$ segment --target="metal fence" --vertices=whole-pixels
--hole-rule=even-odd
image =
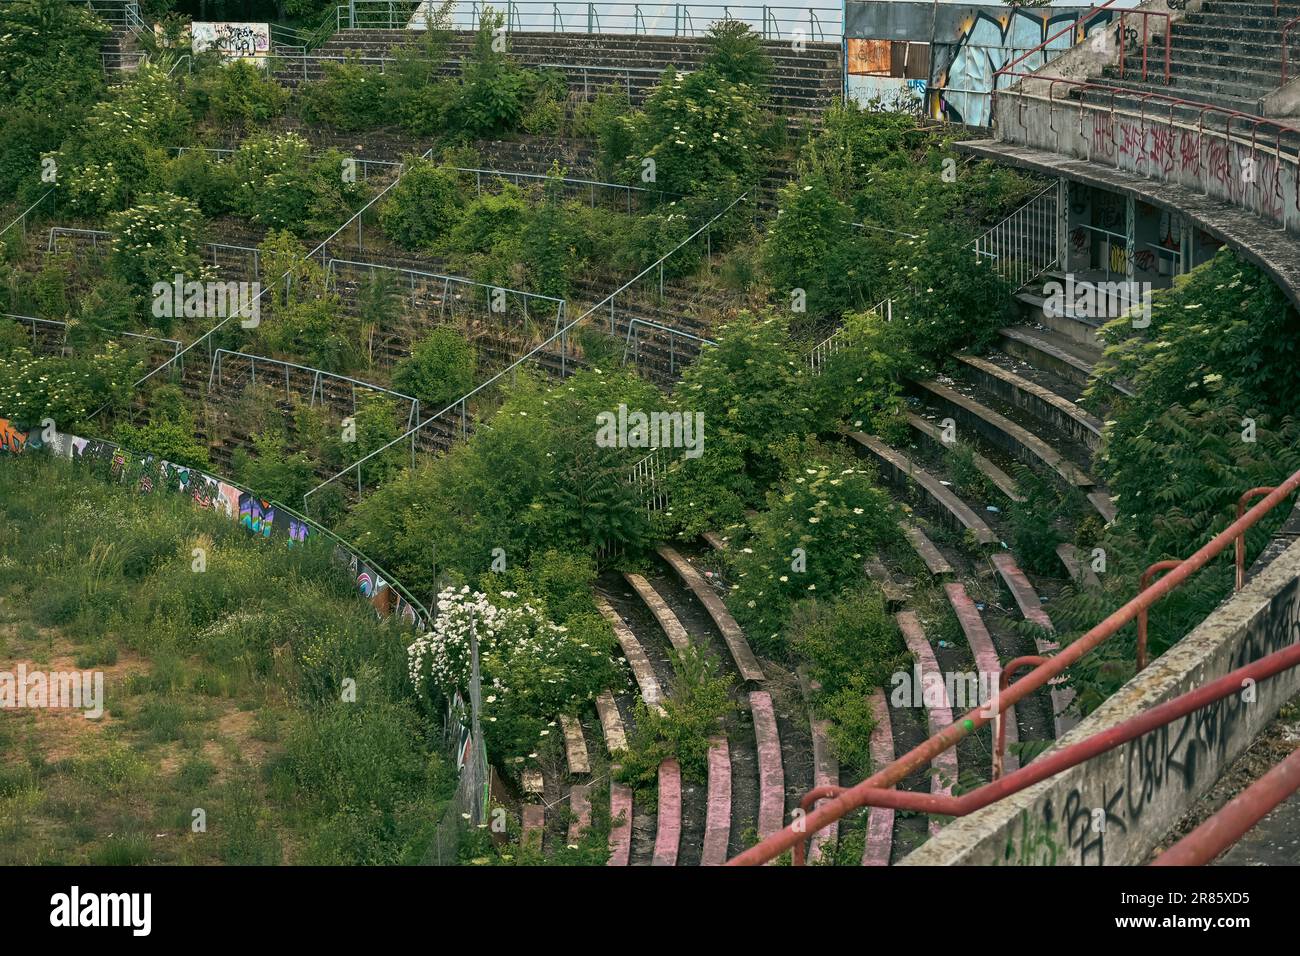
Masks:
[[[31,327],[33,350],[40,348],[41,337],[38,331],[43,329],[53,332],[58,339],[58,351],[61,353],[68,349],[68,335],[70,327],[67,322],[11,313],[0,313],[0,318],[7,318]],[[166,353],[170,351],[173,356],[179,353],[182,343],[178,340],[138,333],[126,332],[114,332],[111,337],[119,337],[146,343],[153,349]]]
[[[502,3],[456,3],[446,27],[455,30],[477,30],[489,9],[503,16],[502,25],[510,32],[601,33],[689,37],[703,35],[714,22],[730,19],[745,22],[766,39],[838,40],[842,32],[843,16],[841,7],[821,7],[678,3],[583,2],[542,0],[508,0]],[[425,29],[429,13],[442,6],[435,0],[416,3],[387,0],[354,0],[338,9],[338,28]]]
[[[1010,215],[975,240],[973,246],[977,259],[987,259],[998,274],[1019,289],[1056,265],[1058,261],[1061,235],[1060,212],[1060,184],[1054,183],[1047,186]]]
[[[820,375],[832,356],[840,351],[845,342],[846,326],[841,326],[807,352],[805,358],[813,374]],[[886,322],[892,321],[892,299],[887,298],[871,308],[869,312],[882,316]]]
[[[347,476],[355,474],[358,495],[364,488],[364,465],[392,446],[405,441],[413,434],[432,427],[443,432],[448,442],[464,438],[470,433],[471,403],[485,399],[494,387],[529,363],[545,367],[547,362],[558,357],[561,364],[560,375],[567,374],[575,330],[609,307],[609,332],[614,335],[616,324],[616,304],[620,295],[627,297],[633,286],[658,273],[662,289],[663,266],[668,259],[699,238],[708,236],[713,226],[739,204],[748,201],[747,191],[733,200],[666,254],[517,359],[463,396],[417,425],[410,433],[402,435],[327,479],[304,495],[304,507],[308,507],[312,495]]]

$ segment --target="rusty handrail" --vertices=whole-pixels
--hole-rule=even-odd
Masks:
[[[1152,866],[1196,866],[1208,863],[1233,844],[1284,800],[1300,790],[1300,749],[1297,749],[1205,821],[1154,860]]]
[[[1032,655],[1018,657],[1009,662],[1002,668],[999,678],[999,698],[1006,692],[1013,674],[1024,668],[1040,666],[1048,661],[1048,657]],[[996,780],[1002,776],[1005,759],[1006,725],[1008,715],[999,709],[996,719],[996,743],[991,777]]]
[[[1064,27],[1035,47],[1027,51],[995,71],[993,79],[993,87],[996,88],[997,79],[999,75],[1007,74],[1011,75],[1012,68],[1036,53],[1043,53],[1045,63],[1047,59],[1045,53],[1050,43],[1069,33],[1079,30],[1082,25],[1095,14],[1104,10],[1109,11],[1117,0],[1106,0],[1106,2],[1093,7],[1076,17],[1071,23]],[[1083,34],[1086,39],[1086,27]]]
[[[1142,591],[1063,650],[1035,668],[999,696],[997,710],[999,714],[1061,674],[1198,571],[1300,487],[1300,471],[1296,472],[1231,524],[1149,588]],[[727,865],[757,865],[767,862],[793,847],[795,863],[802,864],[807,837],[884,792],[893,800],[911,799],[889,788],[929,764],[932,759],[990,721],[987,706],[979,706],[854,787],[844,789],[811,812],[732,859]],[[1041,765],[1046,758],[1039,758],[1028,768],[1023,768],[988,786],[1000,786]],[[889,803],[876,805],[907,809],[917,809],[909,804]],[[1107,734],[1109,730],[1076,746],[1084,746]]]
[[[867,787],[865,782],[853,788],[823,787],[811,792],[818,799],[833,797],[834,805],[851,798],[854,807],[866,806],[956,817],[965,816],[1164,726],[1241,691],[1244,681],[1259,682],[1300,666],[1300,643],[1295,643],[1200,687],[1187,692],[1061,750],[1042,756],[1028,766],[957,797],[879,787]],[[731,861],[728,865],[763,862],[758,859],[744,859],[764,847],[760,844]],[[803,841],[794,844],[795,865],[803,865],[801,849]],[[818,809],[795,825],[804,824],[819,813]],[[779,833],[763,843],[779,838]]]
[[[1119,11],[1119,66],[1120,78],[1123,79],[1125,74],[1125,18],[1129,15],[1139,15],[1143,16],[1142,41],[1141,49],[1142,55],[1142,80],[1146,81],[1148,77],[1149,21],[1150,16],[1164,17],[1165,21],[1164,82],[1166,86],[1171,85],[1172,14],[1164,11],[1144,11],[1135,9]]]

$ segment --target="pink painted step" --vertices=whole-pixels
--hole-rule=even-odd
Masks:
[[[742,680],[760,682],[764,680],[764,675],[741,629],[721,598],[706,581],[701,573],[673,548],[661,545],[657,551],[702,604],[722,636],[738,669]]]
[[[801,668],[799,678],[805,702],[810,712],[810,728],[813,746],[814,770],[814,787],[839,786],[839,764],[829,740],[830,721],[817,719],[812,713],[812,698],[815,692],[820,690],[820,684],[809,679]],[[838,836],[838,820],[812,834],[809,841],[808,862],[815,862],[821,859],[825,848],[834,846]],[[816,801],[814,809],[824,803],[824,799]]]
[[[731,769],[728,741],[724,736],[711,737],[708,758],[708,787],[705,831],[700,865],[713,866],[725,864],[727,857],[731,816]]]
[[[610,787],[611,823],[609,838],[610,856],[607,865],[614,866],[627,866],[630,859],[633,800],[631,788],[626,785],[611,781]],[[618,770],[617,765],[611,770]]]
[[[567,838],[569,844],[578,844],[584,832],[590,827],[591,819],[591,808],[587,785],[581,784],[572,786],[570,793],[570,808],[572,812]]]
[[[545,811],[543,806],[539,804],[524,804],[522,818],[522,843],[526,845],[532,843],[536,848],[541,849],[545,823]]]
[[[990,556],[993,565],[1006,584],[1025,619],[1049,631],[1055,629],[1036,592],[1026,576],[1018,567],[1010,554],[1001,551]],[[1063,713],[1074,698],[1074,690],[1060,685],[1061,677],[1048,685],[1054,714],[1055,736],[1059,738],[1077,723],[1077,718]],[[1035,640],[1039,655],[1053,656],[1059,649],[1057,642],[1038,635]]]
[[[886,808],[869,808],[868,813],[867,831],[862,862],[863,866],[889,866],[892,848],[892,834],[895,810]],[[870,749],[874,772],[877,772],[895,760],[889,710],[885,692],[879,688],[872,694],[871,703],[876,722],[870,741]]]
[[[908,648],[916,658],[920,667],[922,686],[934,678],[927,678],[928,673],[938,675],[942,704],[927,707],[927,716],[930,735],[938,734],[952,723],[952,712],[942,680],[942,674],[932,649],[914,612],[904,611],[897,614],[896,618]],[[950,797],[958,772],[956,748],[949,748],[932,759],[931,793]],[[937,834],[942,827],[933,817],[930,823],[931,835]]]
[[[998,688],[1001,671],[1001,662],[979,611],[961,583],[947,583],[945,587],[945,592],[971,648],[980,676],[979,686],[993,692]],[[1018,729],[1013,706],[1001,715],[1007,722],[1005,737],[1007,748],[1004,760],[1004,772],[1009,773],[1019,768],[1018,760],[1011,752],[1011,745],[1018,742]],[[997,727],[996,722],[992,726],[996,740]]]
[[[765,691],[750,692],[749,698],[755,731],[758,756],[760,790],[759,795],[758,834],[761,840],[780,830],[784,822],[784,780],[778,728],[770,694]]]
[[[658,813],[656,838],[652,860],[652,866],[676,866],[681,836],[682,788],[680,764],[674,758],[661,762],[658,778]]]

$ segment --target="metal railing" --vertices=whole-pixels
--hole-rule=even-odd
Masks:
[[[398,175],[387,186],[368,201],[330,235],[302,257],[303,261],[309,260],[319,253],[324,254],[328,244],[349,228],[355,222],[360,226],[360,218],[400,182],[404,169],[398,170]],[[188,344],[178,355],[148,372],[129,387],[132,392],[149,379],[179,362],[186,353],[203,343],[211,341],[212,337],[238,315],[234,314],[225,317],[202,335]],[[279,286],[280,282],[287,280],[293,271],[293,265],[272,283],[263,283],[248,308],[254,307],[268,291]],[[89,415],[87,419],[92,419],[110,405],[105,403]],[[420,157],[426,160],[432,156],[432,147]]]
[[[1156,866],[1191,866],[1207,864],[1236,842],[1278,805],[1300,789],[1300,749],[1296,749],[1176,844],[1162,853],[1151,865]]]
[[[449,304],[460,298],[460,293],[452,294],[453,289],[468,289],[472,297],[482,294],[484,311],[508,316],[511,301],[517,304],[525,324],[530,321],[529,302],[544,303],[544,308],[554,308],[554,327],[557,331],[563,323],[567,308],[567,299],[526,292],[503,286],[496,286],[460,277],[383,264],[331,258],[326,263],[326,278],[337,284],[340,270],[354,269],[390,273],[406,277],[413,294],[418,280],[444,284],[440,300],[439,316],[444,315]],[[534,305],[534,315],[540,310]]]
[[[33,346],[36,347],[38,340],[38,326],[62,329],[61,348],[67,348],[67,339],[70,326],[68,322],[12,313],[0,313],[0,317],[31,325]],[[164,348],[170,347],[174,355],[179,353],[182,343],[178,340],[140,333],[124,332],[113,332],[110,337],[129,338],[151,343]]]
[[[1059,184],[1052,182],[1015,211],[974,240],[972,244],[977,260],[988,259],[996,272],[1019,289],[1056,265],[1059,260],[1060,224]]]
[[[808,40],[838,40],[842,33],[843,12],[841,7],[819,7],[678,3],[579,2],[560,0],[508,0],[502,3],[456,3],[447,27],[454,30],[477,30],[488,8],[504,16],[503,27],[510,32],[599,33],[690,37],[705,34],[712,23],[723,20],[747,22],[757,33],[769,40],[804,38]],[[428,11],[440,5],[434,0],[418,4],[373,0],[354,0],[338,9],[339,27],[383,29],[422,28]]]
[[[1055,655],[1044,658],[996,699],[996,713],[984,703],[854,787],[815,788],[804,797],[802,805],[808,814],[731,860],[729,865],[754,865],[768,862],[787,850],[793,850],[793,863],[803,865],[807,839],[857,807],[874,806],[962,816],[1021,790],[1241,689],[1241,678],[1263,679],[1300,663],[1300,643],[1261,660],[1071,746],[1043,755],[1027,766],[957,798],[891,789],[911,774],[929,766],[932,759],[998,717],[1033,692],[1040,689],[1109,639],[1239,540],[1255,524],[1300,488],[1300,474],[1298,470],[1193,554]],[[1238,560],[1244,560],[1244,549],[1238,549]]]
[[[44,201],[55,193],[57,187],[52,187],[0,230],[0,238],[4,237],[14,226],[18,226],[24,240],[26,239],[27,233],[28,219]]]
[[[592,93],[618,83],[631,99],[646,89],[652,88],[663,73],[663,68],[573,63],[512,58],[517,65],[534,70],[551,70],[563,73],[571,90],[576,92],[580,76],[583,98],[590,98]],[[395,57],[384,55],[350,55],[314,53],[309,50],[301,53],[269,52],[261,57],[263,67],[272,75],[282,78],[293,76],[305,81],[309,81],[313,70],[323,70],[326,65],[349,63],[371,68],[384,75],[389,65],[398,63]],[[456,75],[460,67],[458,61],[451,60],[441,66],[443,75]],[[677,73],[684,76],[692,71],[683,69]]]
[[[672,461],[668,460],[663,447],[658,447],[632,465],[628,475],[630,483],[640,494],[647,511],[651,513],[666,510],[669,504],[669,496],[665,481],[666,475]]]
[[[805,360],[814,376],[821,374],[831,357],[840,351],[844,343],[847,326],[841,326],[828,336],[816,344],[805,354]],[[866,311],[882,316],[886,322],[892,322],[892,298],[887,298]]]
[[[432,426],[446,429],[453,440],[466,437],[470,429],[470,403],[527,363],[543,359],[551,348],[558,347],[562,375],[567,374],[571,332],[609,305],[609,332],[614,333],[616,300],[619,295],[626,292],[635,284],[658,271],[662,285],[663,263],[701,236],[708,236],[713,225],[739,204],[749,199],[747,192],[737,197],[667,253],[517,359],[463,396],[428,418],[410,431],[353,463],[304,494],[304,508],[308,507],[312,495],[355,471],[358,493],[363,489],[363,470],[366,462],[416,433]]]
[[[286,401],[293,397],[295,381],[299,384],[298,395],[306,391],[301,386],[309,382],[308,405],[314,408],[318,404],[329,407],[336,407],[340,387],[345,395],[345,401],[354,415],[358,409],[358,389],[368,393],[391,396],[407,406],[406,425],[408,431],[420,418],[420,402],[418,398],[385,387],[348,376],[283,360],[218,347],[214,352],[208,378],[208,392],[219,391],[227,385],[227,364],[233,364],[233,371],[241,382],[244,378],[243,372],[247,372],[246,386],[283,387]],[[259,363],[264,368],[260,383],[258,375]],[[412,441],[412,457],[415,453],[415,445]]]

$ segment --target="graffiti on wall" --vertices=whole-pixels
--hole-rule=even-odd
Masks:
[[[21,431],[7,419],[0,419],[0,452],[18,454],[22,452],[27,442],[27,434]]]
[[[268,23],[230,22],[208,22],[196,21],[191,24],[191,48],[194,53],[213,51],[220,52],[226,60],[245,59],[262,66],[265,56],[270,48],[270,29]]]
[[[1097,865],[1135,863],[1130,834],[1162,832],[1168,821],[1159,818],[1153,825],[1149,818],[1172,807],[1185,807],[1217,778],[1223,767],[1251,740],[1268,708],[1262,695],[1251,704],[1244,693],[1231,695],[1135,739],[1100,760],[1106,760],[1106,771],[1083,776],[1071,788],[1051,788],[1008,827],[1001,855],[1006,863],[1026,865]],[[1274,600],[1266,619],[1250,629],[1225,666],[1229,672],[1300,641],[1300,596],[1294,579]],[[1292,692],[1276,683],[1259,687],[1259,694],[1272,693],[1279,705]]]
[[[305,518],[248,491],[200,471],[148,455],[136,455],[110,442],[64,434],[43,446],[36,431],[25,431],[17,424],[0,417],[0,453],[17,454],[40,448],[85,466],[118,483],[133,487],[138,494],[173,493],[187,498],[200,508],[211,510],[239,524],[255,536],[291,547],[302,546],[320,531]],[[348,569],[360,593],[381,616],[397,615],[419,632],[428,627],[423,613],[386,580],[378,570],[340,543],[335,547],[334,559]]]
[[[1242,141],[1227,142],[1223,137],[1194,129],[1177,129],[1167,124],[1120,116],[1091,109],[1084,118],[1083,128],[1090,159],[1106,162],[1140,175],[1170,181],[1195,182],[1232,204],[1248,209],[1273,222],[1282,222],[1284,218],[1283,170],[1275,154]]]
[[[1038,9],[1018,8],[1010,11],[993,13],[975,10],[960,22],[958,34],[949,41],[936,39],[933,50],[931,113],[933,118],[975,125],[989,125],[991,117],[994,76],[997,71],[1041,44],[1076,20],[1077,13],[1054,13],[1050,8]],[[1067,50],[1080,38],[1074,29],[1053,40],[1046,49],[1032,54],[1016,65],[1016,71],[1031,72]],[[1103,11],[1087,23],[1087,35],[1107,28],[1111,14]],[[1012,79],[1004,77],[998,80],[999,89],[1012,84]]]

